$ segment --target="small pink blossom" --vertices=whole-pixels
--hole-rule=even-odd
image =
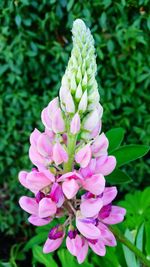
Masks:
[[[79,132],[80,128],[80,118],[78,113],[76,113],[72,119],[71,121],[70,132],[75,135],[76,134]]]
[[[77,163],[79,163],[82,168],[88,167],[86,166],[89,164],[91,157],[91,149],[89,145],[87,145],[85,146],[78,151],[75,156],[75,159]]]

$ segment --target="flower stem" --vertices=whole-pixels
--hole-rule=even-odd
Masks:
[[[132,243],[126,238],[116,226],[114,227],[115,226],[111,227],[113,226],[109,227],[117,239],[132,251],[137,257],[144,266],[142,267],[150,267],[150,261],[148,260],[147,259],[143,253]]]
[[[76,141],[76,135],[73,135],[69,133],[68,136],[67,153],[68,151],[68,162],[64,163],[64,170],[65,174],[67,172],[71,172],[72,170],[75,153]]]

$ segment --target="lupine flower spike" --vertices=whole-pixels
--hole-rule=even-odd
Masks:
[[[73,47],[66,71],[62,79],[59,96],[52,100],[42,112],[41,117],[45,129],[42,133],[36,129],[31,133],[30,142],[29,156],[34,166],[30,172],[22,171],[19,174],[19,180],[22,185],[33,193],[33,197],[22,196],[19,201],[21,207],[30,215],[28,219],[31,224],[38,226],[49,224],[49,232],[43,248],[43,253],[49,253],[59,248],[66,237],[66,246],[70,253],[77,258],[78,262],[81,263],[85,260],[89,247],[100,256],[104,256],[106,252],[106,246],[116,246],[116,241],[114,235],[109,229],[109,225],[120,223],[124,219],[125,209],[111,204],[117,194],[117,187],[108,187],[106,184],[105,176],[111,173],[114,169],[116,165],[116,160],[114,156],[108,155],[108,140],[104,133],[101,133],[101,121],[103,109],[99,102],[100,98],[97,83],[95,77],[97,69],[94,42],[92,35],[82,20],[78,19],[74,21],[72,30],[73,38]],[[51,221],[54,219],[59,222],[59,217],[64,217],[64,224],[57,223],[55,227],[51,228]]]

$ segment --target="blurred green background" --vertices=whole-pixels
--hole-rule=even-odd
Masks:
[[[148,112],[150,97],[148,90],[150,82],[150,45],[150,6],[148,0],[123,0],[119,1],[105,0],[81,0],[77,1],[71,0],[43,0],[39,1],[33,0],[1,0],[0,5],[0,103],[0,117],[1,127],[0,134],[1,138],[0,145],[0,218],[1,246],[6,239],[7,245],[2,250],[2,259],[6,259],[12,245],[29,239],[33,234],[33,228],[26,223],[27,215],[18,207],[18,199],[25,191],[18,183],[17,175],[20,169],[31,169],[31,164],[28,158],[29,140],[29,135],[35,127],[43,130],[40,119],[40,112],[58,92],[62,75],[63,75],[72,46],[70,30],[74,19],[81,17],[90,28],[95,40],[98,70],[97,77],[102,104],[104,108],[103,129],[105,131],[115,127],[123,127],[126,132],[125,143],[148,144],[150,133],[150,116]],[[144,189],[148,184],[147,178],[150,173],[148,166],[148,158],[146,157],[127,167],[128,174],[133,178],[134,182],[128,186],[120,187],[122,197],[127,191],[133,191],[137,188]]]

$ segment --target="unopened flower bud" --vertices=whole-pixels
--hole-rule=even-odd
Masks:
[[[84,75],[84,79],[83,77],[82,83],[83,89],[86,89],[87,85],[87,73],[85,71]]]
[[[92,111],[85,117],[85,118],[83,122],[83,128],[89,131],[92,131],[94,129],[98,122],[100,118],[99,118],[98,114],[98,110],[96,109]]]
[[[80,83],[79,83],[75,94],[75,98],[77,101],[78,103],[80,99],[81,99],[82,95],[82,88]]]
[[[76,90],[77,85],[76,82],[75,78],[75,74],[74,73],[71,75],[70,88],[72,93],[74,93]]]
[[[81,112],[85,112],[87,108],[87,89],[82,96],[82,97],[79,103],[78,109],[79,113],[81,110]]]
[[[77,134],[79,132],[80,128],[80,117],[78,113],[76,113],[72,119],[70,128],[70,132],[73,134]]]
[[[78,67],[77,76],[76,74],[77,80],[78,84],[81,80],[82,79],[82,75],[80,67]]]

